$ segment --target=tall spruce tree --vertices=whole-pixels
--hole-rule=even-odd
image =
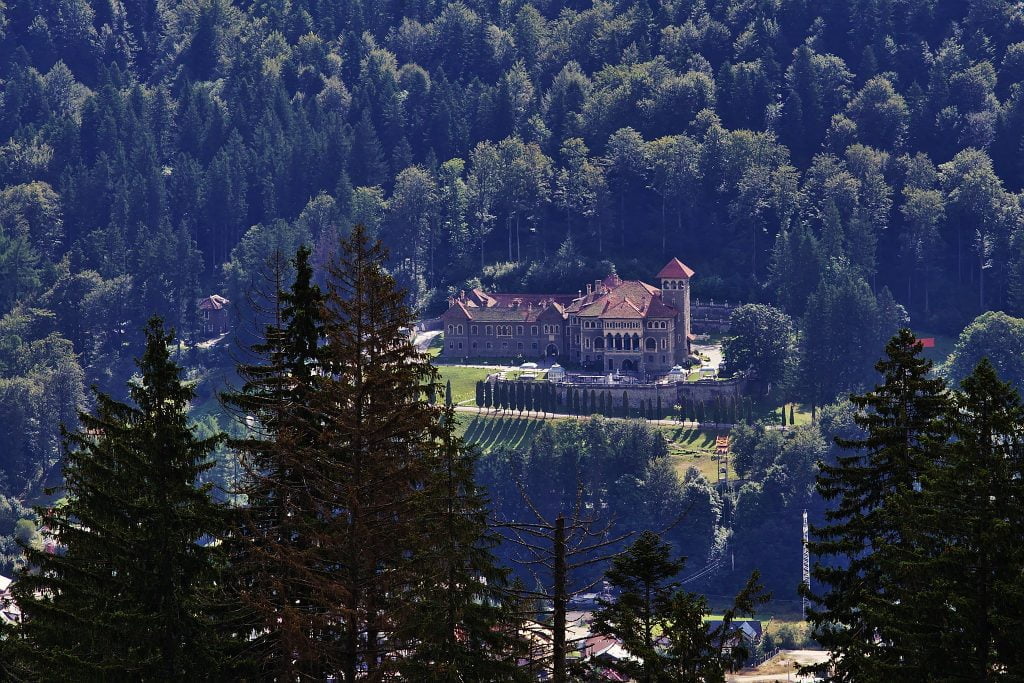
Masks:
[[[222,394],[223,403],[246,425],[246,435],[229,443],[238,453],[245,472],[239,491],[248,502],[237,514],[225,544],[231,560],[227,591],[239,607],[238,618],[225,625],[241,635],[256,634],[242,644],[235,669],[240,673],[291,681],[300,676],[321,676],[327,673],[320,664],[321,634],[330,628],[333,610],[319,595],[318,583],[325,568],[316,541],[322,521],[315,495],[326,475],[323,464],[308,447],[316,442],[319,426],[309,407],[319,371],[319,347],[323,334],[323,295],[313,280],[309,249],[302,247],[294,258],[295,280],[284,292],[285,257],[276,253],[268,266],[275,291],[268,308],[273,318],[264,330],[263,341],[252,347],[257,362],[240,365],[237,370],[244,383],[239,391]]]
[[[921,604],[918,589],[923,579],[910,571],[905,555],[913,549],[915,533],[903,511],[919,503],[922,479],[942,452],[948,437],[947,418],[951,405],[942,380],[928,378],[932,363],[921,356],[921,345],[909,330],[901,329],[886,346],[886,357],[875,366],[884,381],[874,390],[851,399],[860,410],[855,419],[868,435],[862,440],[838,442],[852,453],[839,456],[835,465],[822,463],[817,484],[818,492],[833,505],[825,512],[826,524],[814,528],[810,551],[819,557],[812,574],[824,591],[811,597],[815,606],[807,613],[819,642],[830,650],[831,680],[918,680],[919,654],[915,644],[919,638],[914,606]]]
[[[417,643],[428,653],[420,661],[444,662],[449,671],[487,650],[483,611],[469,608],[480,590],[480,582],[469,578],[490,575],[494,568],[484,556],[488,543],[481,536],[480,502],[472,486],[469,466],[452,434],[453,418],[422,400],[427,390],[439,388],[438,375],[425,354],[416,350],[406,331],[413,327],[413,315],[394,279],[384,270],[386,255],[381,244],[372,242],[365,228],[356,226],[329,268],[325,321],[326,343],[320,348],[323,372],[310,406],[322,424],[314,449],[330,473],[329,482],[317,495],[318,511],[324,520],[317,542],[330,573],[323,579],[331,585],[329,596],[336,602],[335,626],[321,653],[321,661],[345,681],[384,679],[400,669],[404,661],[415,670]],[[458,640],[472,630],[472,647]],[[448,583],[444,588],[427,583]]]
[[[412,560],[421,579],[410,584],[402,599],[407,605],[398,634],[408,653],[399,666],[402,676],[412,680],[452,681],[505,681],[530,680],[517,664],[528,652],[528,644],[519,638],[521,628],[507,584],[508,572],[498,567],[492,552],[500,540],[489,528],[487,499],[474,482],[475,453],[455,434],[455,412],[449,407],[440,415],[442,431],[430,474],[425,482],[416,517],[422,536]]]
[[[82,432],[68,434],[63,502],[38,511],[48,531],[60,548],[56,553],[25,545],[27,565],[12,590],[25,618],[12,647],[14,677],[32,680],[66,680],[69,675],[81,680],[204,680],[216,677],[222,652],[210,621],[210,597],[219,565],[219,549],[205,542],[224,527],[224,509],[210,499],[210,484],[199,486],[196,481],[213,465],[209,454],[222,438],[197,439],[186,415],[195,391],[182,380],[168,349],[174,338],[155,317],[147,325],[145,351],[137,363],[141,377],[128,385],[132,404],[122,403],[98,392],[96,414],[81,414]]]
[[[626,551],[615,557],[605,575],[607,582],[620,593],[614,601],[599,599],[593,623],[594,632],[613,636],[619,639],[634,658],[625,659],[615,669],[644,683],[660,680],[664,667],[656,642],[656,629],[660,631],[673,595],[680,583],[674,580],[683,567],[684,561],[672,559],[669,545],[653,532],[645,530]]]
[[[1024,679],[1023,639],[1018,632],[1024,617],[1021,571],[1024,555],[1020,541],[1024,520],[1024,404],[1011,384],[1001,381],[991,363],[984,358],[953,395],[952,438],[941,465],[925,475],[918,505],[903,510],[918,533],[906,561],[912,573],[927,580],[919,590],[917,621],[927,626],[918,641],[922,677],[950,680]]]

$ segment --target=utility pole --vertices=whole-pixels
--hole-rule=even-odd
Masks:
[[[808,591],[810,587],[810,571],[808,541],[808,521],[807,510],[804,508],[802,520],[802,581]],[[805,594],[802,598],[802,619],[806,622],[806,614],[808,606],[808,599]]]

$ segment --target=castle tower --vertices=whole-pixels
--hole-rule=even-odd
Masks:
[[[677,313],[673,337],[674,357],[674,364],[683,364],[689,353],[690,315],[690,295],[689,280],[694,275],[694,271],[674,257],[655,277],[660,283],[663,302],[675,309]]]

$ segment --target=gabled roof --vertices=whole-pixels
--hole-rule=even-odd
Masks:
[[[696,272],[684,264],[677,258],[672,258],[659,272],[655,277],[658,279],[690,279]]]
[[[210,295],[212,296],[201,299],[198,304],[198,308],[201,310],[221,310],[231,303],[229,300],[217,294]]]
[[[677,313],[661,299],[661,291],[657,288],[637,280],[622,281],[616,278],[617,285],[610,287],[607,279],[604,284],[606,288],[599,292],[593,292],[577,300],[566,310],[582,317],[597,317],[627,319],[638,319],[650,317],[659,317],[672,318]]]

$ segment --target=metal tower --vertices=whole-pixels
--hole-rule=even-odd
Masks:
[[[806,508],[803,512],[802,535],[802,581],[808,591],[810,587],[810,569],[808,543],[808,518]],[[802,599],[802,618],[806,621],[806,613],[808,605],[808,599],[805,595]]]

